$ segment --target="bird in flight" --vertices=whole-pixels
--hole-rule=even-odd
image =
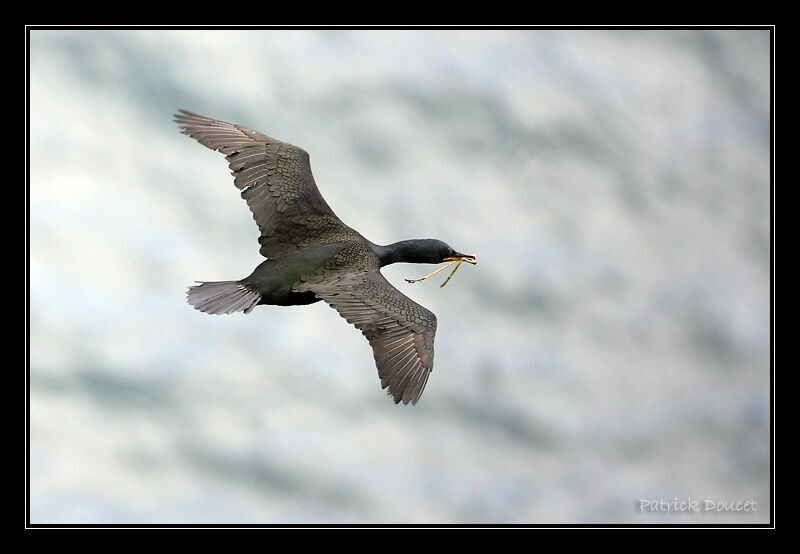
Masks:
[[[337,217],[319,192],[312,175],[308,153],[302,149],[242,126],[181,110],[174,116],[181,132],[195,139],[203,145],[226,156],[237,188],[248,205],[260,231],[260,252],[266,259],[246,278],[232,281],[202,282],[188,288],[187,300],[195,309],[212,314],[249,313],[257,305],[304,305],[323,300],[363,333],[372,347],[381,385],[396,402],[417,404],[432,370],[437,319],[432,312],[411,300],[390,284],[379,271],[381,267],[398,262],[438,264],[445,262],[449,264],[414,282],[424,280],[455,263],[455,268],[442,286],[447,283],[462,263],[477,264],[475,256],[461,254],[442,241],[433,239],[406,240],[383,246],[372,243]]]

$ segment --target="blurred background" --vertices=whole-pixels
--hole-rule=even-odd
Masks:
[[[703,30],[355,31],[32,30],[30,37],[30,517],[32,523],[253,523],[292,524],[763,523],[770,520],[770,31]],[[193,310],[184,297],[193,281],[242,279],[260,262],[256,226],[233,184],[225,158],[178,132],[171,116],[179,108],[242,124],[308,150],[318,187],[339,217],[377,244],[433,236],[479,258],[440,289],[445,274],[411,285],[434,267],[400,264],[383,269],[390,282],[438,316],[435,369],[418,406],[396,406],[381,389],[368,342],[324,303],[301,307],[260,307],[247,315],[212,316]],[[755,501],[755,512],[706,510],[705,502]],[[653,502],[698,501],[700,510],[652,511]]]

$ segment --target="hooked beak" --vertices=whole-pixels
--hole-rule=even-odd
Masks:
[[[459,253],[455,252],[451,257],[444,258],[444,261],[449,261],[466,262],[472,264],[477,264],[476,257],[473,255],[466,255]]]

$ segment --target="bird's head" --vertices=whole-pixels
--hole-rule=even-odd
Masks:
[[[441,286],[443,287],[450,279],[463,261],[472,264],[477,264],[475,255],[466,255],[456,251],[445,242],[435,239],[424,239],[416,241],[414,247],[415,263],[431,263],[435,264],[449,262],[449,264],[419,279],[405,279],[411,283],[421,281],[447,268],[454,264],[457,264],[448,278]]]

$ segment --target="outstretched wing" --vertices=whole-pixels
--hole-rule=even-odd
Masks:
[[[267,258],[277,258],[305,247],[360,238],[359,234],[339,220],[320,193],[314,181],[307,152],[300,148],[277,140],[242,126],[206,117],[183,110],[174,116],[182,132],[209,148],[225,154],[235,179],[234,183],[247,203],[260,230],[260,253]]]
[[[346,275],[331,281],[305,284],[304,290],[310,290],[337,310],[342,317],[362,331],[372,347],[382,387],[393,397],[395,403],[416,404],[424,389],[433,367],[434,341],[437,323],[436,317],[432,312],[408,298],[390,284],[376,268],[363,273]]]

